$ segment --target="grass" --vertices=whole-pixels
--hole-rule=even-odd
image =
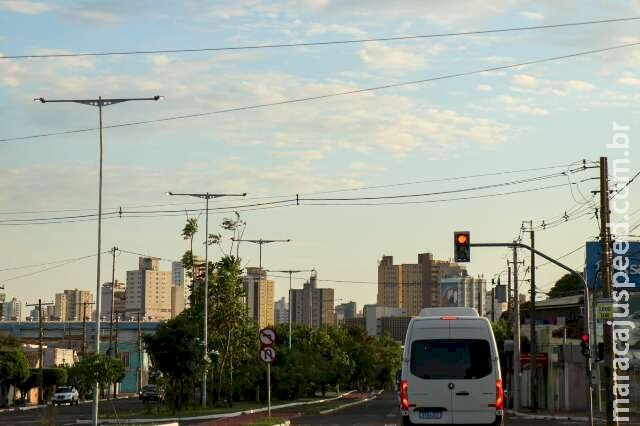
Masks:
[[[286,419],[278,417],[265,417],[254,422],[250,423],[250,426],[270,426],[279,424],[283,424],[286,420]]]
[[[190,407],[174,412],[163,404],[151,403],[144,407],[141,402],[138,408],[127,410],[119,410],[117,416],[112,412],[105,408],[105,415],[100,417],[105,419],[122,418],[120,419],[133,418],[154,418],[193,417],[242,411],[248,411],[254,409],[264,408],[266,405],[257,401],[242,401],[234,403],[233,407],[225,406],[205,408],[199,407]],[[295,410],[304,414],[313,414],[326,409],[334,408],[345,403],[343,399],[310,405],[295,406]],[[339,395],[334,392],[328,392],[324,397],[318,396],[315,398],[301,398],[294,401],[288,401],[272,400],[272,406],[296,402],[308,402],[316,400],[334,398]],[[276,422],[267,424],[278,424]]]

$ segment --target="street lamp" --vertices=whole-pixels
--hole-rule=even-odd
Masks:
[[[235,194],[207,193],[174,193],[170,191],[166,195],[173,196],[187,196],[199,198],[206,200],[205,227],[205,275],[204,298],[204,349],[205,362],[208,358],[207,350],[208,344],[208,285],[209,279],[208,256],[208,235],[209,237],[208,228],[209,200],[214,198],[229,197],[243,197],[247,195],[247,193]],[[205,366],[202,382],[202,404],[205,408],[207,404],[207,391],[206,387],[207,373]]]
[[[96,99],[45,99],[44,97],[34,98],[34,102],[47,103],[77,103],[97,107],[99,111],[99,180],[98,203],[98,239],[97,262],[96,297],[96,354],[100,353],[100,298],[101,294],[100,283],[101,247],[102,198],[103,160],[103,131],[102,108],[107,106],[130,101],[157,101],[164,98],[157,95],[149,98],[123,98],[103,99],[101,96]],[[92,425],[96,426],[98,423],[98,415],[99,385],[96,381],[94,385],[94,394],[92,412]]]
[[[290,279],[288,303],[288,321],[289,331],[288,346],[290,350],[292,346],[292,316],[291,305],[292,283],[292,274],[296,273],[307,272],[315,272],[315,269],[307,269],[305,270],[273,270],[269,272],[273,272],[288,273]]]
[[[273,239],[267,240],[269,239],[236,239],[232,237],[231,240],[235,242],[247,242],[251,243],[258,244],[260,248],[259,251],[259,264],[260,276],[262,276],[262,245],[265,244],[280,242],[290,242],[292,239],[281,240]]]

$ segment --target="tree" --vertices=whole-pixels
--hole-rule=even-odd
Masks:
[[[8,395],[10,386],[17,386],[28,379],[30,373],[29,368],[28,361],[24,352],[22,351],[19,340],[12,336],[0,336],[0,395]],[[4,403],[0,400],[0,404]]]
[[[104,354],[93,354],[84,356],[75,366],[66,367],[68,378],[67,383],[75,387],[83,398],[91,393],[96,382],[102,387],[107,387],[109,384],[119,382],[124,378],[125,372],[125,367],[121,360],[112,358]]]
[[[198,229],[198,225],[197,218],[187,218],[187,222],[182,230],[181,234],[184,240],[190,240],[190,248],[187,259],[183,259],[183,264],[187,269],[190,268],[192,281],[196,280],[195,279],[195,264],[193,250],[193,240],[196,233]],[[184,261],[187,260],[187,262]]]
[[[204,370],[204,355],[201,334],[202,314],[192,309],[184,310],[177,318],[168,321],[153,335],[144,336],[146,350],[150,357],[155,369],[161,372],[168,386],[167,399],[174,410],[180,410],[187,399]]]
[[[549,298],[555,298],[578,295],[582,293],[583,284],[581,279],[574,274],[568,273],[561,277],[554,285],[549,292]]]

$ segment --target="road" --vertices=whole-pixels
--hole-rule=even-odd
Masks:
[[[401,422],[395,394],[387,392],[374,400],[361,404],[350,407],[325,415],[315,415],[296,418],[292,419],[292,425],[299,426],[313,425],[340,426],[400,426]],[[549,426],[550,420],[534,420],[519,418],[507,418],[506,425],[530,426]],[[583,425],[585,422],[553,421],[553,425]]]
[[[90,419],[92,403],[81,403],[76,406],[48,406],[45,408],[38,408],[22,411],[16,411],[0,412],[0,425],[53,425],[58,426],[75,424],[76,419]],[[102,414],[110,413],[111,414],[140,407],[142,403],[136,398],[130,398],[128,399],[122,399],[103,401],[100,402],[100,410]]]

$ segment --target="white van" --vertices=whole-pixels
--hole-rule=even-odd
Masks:
[[[471,308],[426,308],[421,311],[420,316],[412,319],[409,324],[405,341],[399,394],[403,425],[426,424],[469,424],[502,425],[504,414],[504,397],[498,352],[490,322]]]

